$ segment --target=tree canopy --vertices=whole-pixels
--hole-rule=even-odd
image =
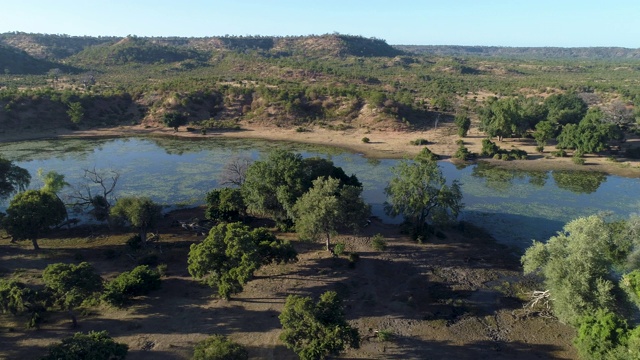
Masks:
[[[58,304],[63,308],[69,310],[74,327],[78,326],[76,318],[71,311],[75,308],[94,295],[102,290],[102,278],[88,262],[83,262],[77,265],[60,263],[51,264],[46,267],[42,276],[45,286],[51,290]]]
[[[256,161],[248,167],[245,180],[241,188],[243,197],[249,212],[271,217],[282,226],[286,227],[294,222],[293,207],[297,200],[311,187],[314,180],[322,176],[335,178],[340,180],[342,184],[347,185],[362,186],[354,175],[348,177],[340,167],[335,167],[330,160],[319,158],[311,158],[303,159],[301,155],[279,149],[270,153],[262,160]]]
[[[36,240],[53,226],[63,221],[67,214],[65,206],[62,202],[56,195],[46,191],[38,190],[28,190],[24,192],[19,193],[11,200],[6,212],[7,214],[3,221],[3,226],[10,235],[16,240],[31,240],[35,250],[40,249]]]
[[[121,218],[129,222],[134,228],[138,229],[141,240],[145,245],[148,231],[152,230],[157,224],[161,217],[161,206],[156,204],[149,197],[135,197],[131,196],[118,199],[115,205],[111,208],[110,213],[112,216]]]
[[[128,345],[115,342],[106,331],[95,332],[91,331],[88,334],[78,333],[64,339],[58,344],[51,345],[48,350],[48,354],[40,358],[40,360],[84,360],[88,359],[97,360],[125,360],[128,350]]]
[[[325,237],[326,248],[330,251],[330,238],[337,233],[339,228],[344,227],[356,229],[363,225],[370,213],[370,206],[366,204],[361,196],[362,188],[348,185],[340,187],[341,183],[339,179],[321,177],[313,181],[311,189],[300,197],[293,208],[296,230],[302,237],[314,240],[321,236]]]
[[[192,277],[199,279],[211,287],[215,287],[221,297],[228,299],[231,294],[240,292],[245,284],[253,277],[253,273],[262,265],[272,262],[288,262],[296,259],[296,253],[290,244],[279,240],[265,228],[251,229],[241,223],[222,223],[211,229],[207,238],[200,243],[191,245],[188,260],[188,270]]]
[[[342,307],[342,302],[335,291],[329,291],[322,294],[318,302],[314,303],[310,297],[304,297],[296,295],[291,295],[287,297],[283,310],[279,317],[283,330],[280,338],[288,348],[292,349],[302,360],[313,360],[324,359],[331,355],[337,355],[347,347],[358,348],[360,339],[358,331],[347,323]]]
[[[13,162],[4,158],[0,154],[0,200],[5,199],[17,191],[25,191],[31,180],[31,176],[27,170],[13,164]]]
[[[385,210],[388,215],[394,216],[401,215],[415,227],[415,236],[424,236],[426,223],[430,221],[436,223],[440,223],[455,219],[463,207],[461,190],[458,181],[453,181],[451,185],[446,185],[446,180],[435,161],[411,161],[404,160],[392,169],[394,176],[385,189],[388,199],[385,203]]]
[[[613,312],[618,310],[619,300],[615,296],[617,282],[613,276],[613,270],[624,265],[634,246],[640,239],[634,238],[631,223],[608,223],[601,217],[595,215],[574,220],[566,224],[561,232],[551,238],[545,243],[535,241],[522,257],[522,261],[525,273],[539,273],[543,278],[553,300],[553,312],[560,320],[566,323],[576,324],[582,316],[595,313],[598,308]]]

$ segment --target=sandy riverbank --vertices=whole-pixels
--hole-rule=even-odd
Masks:
[[[290,141],[339,147],[363,154],[372,158],[393,158],[414,157],[423,147],[411,145],[410,141],[421,138],[429,141],[428,147],[431,151],[442,156],[444,160],[450,160],[458,147],[456,143],[459,138],[451,127],[442,127],[436,130],[410,132],[398,131],[368,131],[364,129],[350,129],[343,131],[328,130],[321,128],[314,128],[304,132],[297,132],[295,128],[269,127],[244,123],[240,131],[223,131],[209,130],[205,136],[198,131],[189,131],[181,127],[178,132],[166,127],[122,126],[114,128],[100,128],[74,131],[63,129],[44,132],[5,132],[0,134],[0,142],[6,142],[50,138],[77,137],[81,138],[104,137],[155,136],[166,136],[192,138],[256,138],[277,141]],[[528,152],[530,159],[519,161],[486,160],[498,166],[530,170],[563,170],[567,169],[597,171],[628,177],[640,177],[640,162],[624,159],[614,162],[604,156],[587,155],[585,165],[575,165],[570,158],[555,158],[549,154],[556,149],[550,145],[543,154],[535,152],[536,143],[532,140],[507,139],[497,143],[501,148],[508,149],[518,148]],[[484,135],[472,129],[464,141],[466,147],[472,152],[479,153]],[[365,144],[362,140],[363,136],[369,138],[370,142]],[[629,141],[639,141],[639,139],[631,139]]]

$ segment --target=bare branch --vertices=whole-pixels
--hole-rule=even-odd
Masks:
[[[223,172],[220,178],[220,185],[228,185],[240,187],[244,182],[246,178],[246,171],[253,161],[247,157],[234,157],[227,162],[223,168]]]

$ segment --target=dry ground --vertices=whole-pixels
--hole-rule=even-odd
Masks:
[[[326,290],[337,290],[345,299],[346,313],[350,323],[358,328],[363,338],[361,349],[346,351],[344,358],[381,359],[536,359],[542,358],[573,359],[577,356],[571,345],[574,331],[552,319],[525,315],[522,301],[515,295],[522,294],[519,260],[508,249],[495,243],[475,229],[445,231],[446,239],[433,238],[426,244],[418,244],[399,234],[398,227],[375,221],[358,236],[341,236],[348,250],[360,254],[360,259],[352,269],[345,257],[334,258],[318,244],[295,242],[300,261],[292,264],[268,266],[260,270],[244,291],[229,301],[217,299],[214,291],[193,281],[185,270],[188,246],[203,239],[180,228],[164,227],[154,250],[169,268],[162,289],[139,299],[126,309],[92,308],[79,317],[79,329],[74,330],[63,313],[53,313],[39,330],[25,330],[23,320],[6,314],[0,317],[0,359],[33,359],[44,353],[45,346],[77,331],[106,330],[118,341],[127,343],[130,348],[128,359],[188,359],[195,344],[210,334],[224,334],[247,347],[252,359],[296,359],[297,355],[284,347],[278,339],[280,328],[278,317],[287,295],[297,294],[317,296]],[[128,234],[115,234],[100,229],[80,228],[62,232],[40,242],[43,251],[35,254],[26,244],[10,245],[7,238],[0,242],[0,271],[3,277],[16,276],[22,281],[35,282],[48,263],[90,261],[107,279],[136,265],[136,255],[123,244]],[[390,245],[386,251],[380,252],[372,250],[370,237],[377,233],[382,233]],[[395,334],[391,341],[380,343],[373,334],[378,330],[385,330]],[[197,210],[173,213],[172,217],[183,220],[202,214]],[[294,234],[280,234],[285,238],[295,239]]]

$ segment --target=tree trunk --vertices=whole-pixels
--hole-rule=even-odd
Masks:
[[[147,231],[145,230],[140,230],[139,236],[140,235],[141,242],[145,247],[147,244]]]
[[[33,238],[34,239],[31,239],[34,250],[39,250],[40,248],[37,242],[37,239]]]
[[[326,239],[326,249],[327,251],[331,251],[330,244],[330,236],[331,235],[327,234]]]
[[[72,323],[72,328],[76,329],[78,325],[77,323],[77,319],[73,311],[74,310],[69,309],[68,312],[69,315],[71,319]]]

